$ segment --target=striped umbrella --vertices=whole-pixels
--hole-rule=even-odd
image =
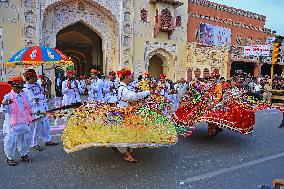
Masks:
[[[6,67],[21,66],[32,66],[49,65],[53,64],[58,65],[64,65],[73,64],[69,57],[57,49],[52,48],[45,46],[35,46],[28,48],[24,48],[13,55],[5,65]]]

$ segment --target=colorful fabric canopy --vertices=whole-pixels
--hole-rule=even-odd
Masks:
[[[6,67],[10,67],[19,65],[26,66],[33,66],[48,65],[52,64],[63,65],[73,64],[73,62],[69,59],[70,58],[57,49],[55,49],[45,46],[35,46],[28,48],[24,48],[13,55],[5,65]]]

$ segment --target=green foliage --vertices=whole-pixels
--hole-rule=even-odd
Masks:
[[[70,65],[66,67],[66,71],[73,70],[74,70],[74,64],[72,65]]]

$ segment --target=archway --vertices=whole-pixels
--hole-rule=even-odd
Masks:
[[[145,50],[145,71],[148,72],[149,72],[149,68],[150,60],[153,56],[157,55],[162,61],[163,62],[162,67],[162,73],[166,74],[167,78],[172,80],[176,80],[176,61],[175,46],[169,46],[157,43],[155,43],[147,42]],[[161,48],[161,47],[165,47],[166,48]],[[171,47],[173,48],[168,48]]]
[[[65,28],[59,31],[56,38],[56,47],[62,51],[67,55],[71,57],[75,65],[74,66],[78,75],[90,75],[90,70],[94,67],[99,68],[102,73],[103,71],[103,60],[102,41],[101,37],[95,32],[87,26],[82,22],[78,22]]]
[[[157,55],[155,55],[150,58],[149,63],[148,71],[152,77],[159,78],[160,74],[164,73],[163,72],[163,60]]]
[[[119,24],[115,12],[110,10],[108,6],[102,6],[103,1],[81,0],[55,0],[45,5],[43,13],[42,30],[42,44],[52,47],[60,46],[67,47],[57,42],[58,38],[63,31],[70,31],[70,28],[78,27],[78,23],[82,24],[87,29],[90,34],[92,30],[92,36],[96,32],[96,38],[100,37],[100,42],[95,42],[92,38],[85,34],[77,32],[77,37],[80,33],[80,37],[85,42],[81,45],[85,48],[89,45],[93,45],[93,49],[97,44],[101,50],[97,50],[97,55],[89,60],[87,58],[93,55],[87,55],[86,59],[87,68],[82,70],[88,70],[88,66],[92,64],[101,66],[102,71],[106,73],[110,70],[114,70],[118,69],[120,65],[119,55],[120,50],[119,45]],[[77,53],[77,54],[82,52],[82,50],[74,49]],[[69,37],[71,38],[77,42],[78,40],[73,37]],[[73,33],[71,36],[75,36],[74,31]]]

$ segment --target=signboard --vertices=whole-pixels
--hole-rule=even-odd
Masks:
[[[244,46],[243,49],[244,56],[256,56],[254,57],[264,56],[266,57],[271,56],[271,46],[269,45],[253,45],[251,46]]]
[[[231,30],[227,28],[220,27],[204,23],[201,23],[200,26],[200,42],[202,45],[211,46],[216,45],[214,46],[227,45],[231,45]]]
[[[202,23],[200,25],[200,41],[201,45],[213,46],[214,44],[214,35],[213,37],[214,33],[214,29],[213,27],[215,26],[211,25]]]

